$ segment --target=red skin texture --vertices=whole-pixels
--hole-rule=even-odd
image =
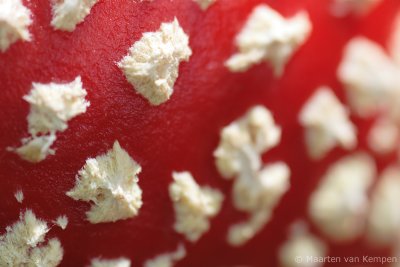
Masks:
[[[287,238],[289,226],[298,219],[307,219],[308,196],[316,187],[321,176],[332,162],[349,153],[337,148],[321,161],[314,162],[308,158],[303,140],[303,129],[298,122],[299,109],[320,84],[331,86],[342,101],[346,102],[343,89],[336,77],[337,66],[341,59],[343,47],[351,37],[362,34],[385,46],[394,17],[400,5],[399,0],[386,0],[366,17],[349,16],[344,18],[333,17],[329,11],[330,1],[314,0],[220,0],[203,13],[193,1],[175,0],[156,0],[152,2],[125,0],[101,1],[93,8],[91,14],[72,33],[57,31],[50,27],[51,12],[49,0],[24,1],[33,14],[33,23],[30,28],[33,38],[32,42],[18,42],[0,56],[0,234],[4,233],[5,227],[15,222],[22,210],[32,209],[38,217],[50,221],[63,214],[69,217],[69,225],[65,231],[54,226],[46,237],[58,237],[64,248],[64,257],[61,266],[87,266],[93,257],[113,258],[124,256],[132,259],[132,266],[141,266],[144,261],[161,253],[175,250],[179,242],[185,242],[188,254],[177,266],[214,267],[246,265],[257,267],[278,265],[277,254],[279,247]],[[282,126],[283,134],[281,144],[263,156],[264,163],[282,160],[291,167],[291,188],[275,210],[272,221],[256,237],[240,248],[234,248],[225,243],[228,226],[247,218],[232,207],[231,193],[232,182],[222,179],[214,166],[213,151],[218,146],[220,130],[256,104],[262,104],[272,111],[278,124]],[[73,200],[64,194],[74,186],[75,176],[88,157],[94,157],[108,151],[116,139],[144,169],[139,176],[144,204],[138,217],[113,223],[91,224],[84,219],[90,204]],[[234,40],[253,8],[259,3],[267,3],[287,17],[302,9],[308,10],[313,26],[313,32],[306,44],[297,52],[287,65],[282,78],[274,78],[268,64],[261,64],[244,73],[230,73],[222,63],[236,51]],[[190,35],[190,45],[193,51],[190,61],[180,64],[180,73],[171,100],[159,106],[152,106],[133,90],[116,64],[143,32],[157,30],[162,22],[171,22],[176,15],[185,32]],[[26,119],[30,107],[21,97],[30,91],[32,82],[69,82],[79,75],[82,77],[91,104],[86,113],[71,120],[66,131],[58,134],[55,144],[56,154],[37,164],[27,163],[5,149],[9,146],[19,146],[21,138],[28,136]],[[189,170],[201,185],[210,185],[222,191],[226,196],[221,213],[211,222],[211,229],[195,244],[188,243],[173,230],[174,213],[167,189],[174,171]],[[343,245],[330,243],[329,256],[386,255],[388,251],[374,249],[362,239]],[[359,150],[367,150],[365,136],[371,121],[352,118],[359,128]],[[17,203],[13,195],[18,188],[24,192],[25,199],[22,204]],[[393,155],[385,158],[377,157],[380,169],[392,159]],[[317,229],[311,229],[317,235],[321,236]]]

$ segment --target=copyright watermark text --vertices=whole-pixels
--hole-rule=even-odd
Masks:
[[[374,264],[380,264],[395,263],[400,262],[400,258],[398,257],[389,257],[367,256],[358,256],[340,257],[326,256],[322,257],[310,256],[296,256],[294,260],[294,261],[300,265],[306,264],[325,263],[351,263]]]

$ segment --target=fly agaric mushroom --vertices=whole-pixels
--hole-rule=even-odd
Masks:
[[[235,0],[118,0],[112,1],[84,0],[0,0],[0,266],[20,266],[167,267],[171,266],[214,267],[248,266],[305,267],[336,266],[330,259],[341,260],[340,266],[358,258],[360,265],[381,264],[377,261],[400,254],[400,210],[398,206],[400,187],[399,147],[400,113],[400,2],[396,0]]]

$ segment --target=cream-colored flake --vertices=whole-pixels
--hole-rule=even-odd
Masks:
[[[56,225],[58,225],[61,229],[65,230],[68,224],[68,217],[66,215],[62,215],[58,217],[57,218],[55,221]]]
[[[327,251],[326,245],[319,239],[308,232],[304,223],[300,222],[292,226],[292,227],[289,239],[282,245],[279,251],[279,259],[282,267],[321,267],[323,264],[323,262],[316,260],[310,260],[324,257],[326,255]]]
[[[383,0],[335,0],[332,11],[334,15],[339,16],[344,16],[350,13],[354,13],[358,15],[364,15],[374,8],[377,4],[381,2]]]
[[[244,244],[262,229],[265,224],[269,221],[272,212],[282,196],[289,189],[289,181],[290,171],[286,164],[280,162],[262,166],[262,162],[261,158],[262,154],[275,146],[280,142],[281,130],[275,123],[270,111],[261,106],[255,106],[245,115],[224,128],[221,133],[221,139],[218,147],[214,152],[215,162],[219,172],[225,179],[234,179],[233,192],[233,203],[236,208],[242,211],[249,213],[249,220],[232,226],[229,230],[227,239],[229,243],[236,246]]]
[[[253,10],[241,32],[237,36],[235,42],[239,51],[228,59],[225,64],[231,71],[236,72],[246,71],[253,65],[265,61],[270,63],[274,71],[275,75],[279,76],[283,74],[284,68],[287,62],[293,54],[307,39],[311,31],[311,23],[306,12],[301,12],[291,18],[286,19],[266,4],[261,4]]]
[[[303,107],[299,117],[299,121],[305,129],[305,140],[309,156],[314,159],[319,159],[323,157],[332,149],[337,145],[338,145],[347,150],[354,148],[357,143],[356,129],[349,118],[349,112],[337,98],[330,88],[326,87],[319,87]]]
[[[286,164],[280,162],[272,163],[265,166],[259,171],[254,170],[254,172],[250,170],[242,173],[237,177],[233,187],[233,193],[234,197],[233,202],[236,208],[243,211],[257,213],[262,206],[266,211],[268,206],[268,208],[276,206],[276,205],[281,197],[289,188],[289,179],[290,171]]]
[[[277,205],[284,194],[290,187],[289,181],[290,171],[287,165],[281,162],[266,165],[261,171],[248,169],[242,171],[235,180],[233,188],[233,203],[236,208],[242,211],[249,213],[250,217],[248,221],[242,222],[231,226],[228,232],[228,243],[234,246],[238,246],[242,245],[255,236],[269,221],[272,215],[273,210]]]
[[[141,39],[132,45],[127,56],[126,56],[117,64],[123,71],[129,83],[133,85],[136,91],[144,97],[153,105],[159,105],[167,101],[173,93],[173,88],[179,72],[179,64],[183,61],[188,61],[192,53],[189,44],[189,37],[183,30],[179,24],[178,20],[175,18],[173,22],[169,23],[162,23],[160,29],[155,32],[148,32],[144,33]]]
[[[350,106],[355,113],[360,116],[365,117],[369,116],[380,110],[395,109],[400,101],[400,69],[386,54],[382,47],[375,43],[363,37],[354,37],[347,45],[344,51],[343,58],[338,70],[338,77],[345,87]]]
[[[87,93],[82,84],[81,78],[79,75],[75,80],[69,83],[51,83],[47,84],[33,83],[32,88],[29,94],[23,97],[30,105],[30,112],[27,118],[28,122],[28,130],[31,136],[27,138],[22,139],[22,146],[18,148],[10,148],[7,150],[16,152],[22,159],[32,162],[39,162],[43,160],[49,155],[53,155],[55,152],[51,147],[56,140],[56,132],[66,130],[68,126],[68,121],[85,112],[90,103],[84,99]]]
[[[22,191],[23,190],[17,190],[14,194],[15,197],[18,203],[22,203],[24,199],[24,195]]]
[[[218,0],[193,0],[202,8],[200,9],[204,10],[208,9],[208,7],[215,3]]]
[[[50,239],[47,244],[44,244],[46,235],[49,230],[46,223],[35,216],[31,210],[27,210],[25,213],[21,213],[20,220],[13,225],[6,228],[6,233],[0,237],[0,266],[14,266],[35,267],[42,266],[51,267],[56,266],[61,262],[63,255],[63,250],[58,239],[54,238]]]
[[[97,0],[53,0],[52,11],[52,18],[51,25],[56,29],[72,32],[76,27],[79,23],[83,22],[87,15],[89,15],[92,7],[99,1]]]
[[[25,265],[31,267],[44,266],[49,267],[58,266],[62,259],[63,255],[63,249],[58,239],[53,238],[48,241],[48,245],[40,248],[38,247],[32,249],[31,255],[31,259],[32,265]]]
[[[5,52],[9,47],[12,44],[19,40],[30,41],[31,37],[29,32],[28,27],[32,22],[31,17],[31,11],[24,6],[21,0],[0,0],[0,51]]]
[[[311,219],[320,230],[332,239],[338,241],[348,241],[358,237],[363,232],[369,205],[368,197],[367,195],[376,173],[376,167],[372,157],[362,153],[357,153],[352,155],[344,157],[332,165],[321,179],[319,186],[312,194],[309,203],[309,212]]]
[[[210,225],[209,220],[219,212],[223,199],[223,195],[217,190],[206,186],[200,187],[189,172],[173,172],[172,176],[174,180],[169,187],[169,191],[170,197],[174,204],[176,219],[174,227],[177,232],[182,234],[191,242],[197,241],[203,234],[209,230]]]
[[[260,210],[260,211],[249,216],[251,217],[247,220],[233,225],[229,227],[227,238],[228,243],[233,246],[239,246],[245,244],[249,240],[253,238],[258,232],[260,232],[265,225],[270,220],[271,216],[271,212],[268,210]]]
[[[186,256],[186,251],[184,246],[183,245],[179,245],[176,251],[169,253],[162,254],[152,259],[148,260],[144,263],[144,267],[173,267],[176,262],[182,259]]]
[[[118,143],[116,140],[112,149],[103,155],[87,159],[85,164],[78,174],[75,187],[66,194],[76,200],[80,200],[92,203],[91,209],[86,213],[88,220],[92,223],[112,222],[133,217],[137,215],[142,205],[142,191],[138,184],[139,180],[137,176],[141,171],[141,168]]]
[[[219,172],[225,179],[231,179],[237,175],[243,170],[251,166],[252,169],[261,169],[261,161],[259,155],[274,147],[280,142],[281,134],[281,128],[277,126],[270,111],[262,106],[255,106],[249,110],[245,116],[235,121],[223,129],[221,133],[221,139],[217,149],[214,152],[215,161]]]
[[[398,126],[393,122],[387,118],[381,118],[375,121],[368,135],[368,144],[371,149],[375,152],[379,154],[386,154],[395,151],[399,143],[400,139],[400,135]]]
[[[30,105],[30,113],[28,116],[28,126],[29,132],[33,135],[40,133],[46,133],[54,131],[64,131],[68,126],[67,124],[69,120],[85,112],[90,103],[84,99],[87,93],[82,84],[81,78],[79,75],[75,80],[69,83],[48,83],[50,84],[33,83],[33,87],[29,94],[23,97]]]
[[[50,133],[49,135],[35,136],[22,139],[22,146],[15,148],[10,147],[6,150],[14,152],[20,156],[23,159],[30,162],[35,163],[39,162],[45,159],[49,155],[54,155],[55,151],[51,147],[55,141],[56,137],[54,133]]]
[[[388,245],[396,241],[400,240],[400,212],[399,208],[400,198],[400,166],[396,165],[393,165],[384,170],[372,194],[371,206],[369,214],[367,233],[370,241],[375,244]]]
[[[114,259],[110,260],[108,259],[104,259],[96,258],[91,261],[91,263],[90,267],[129,267],[131,266],[131,262],[129,259],[123,258]]]

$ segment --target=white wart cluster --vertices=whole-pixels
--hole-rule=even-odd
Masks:
[[[18,266],[35,267],[39,266],[54,267],[60,263],[63,257],[63,250],[60,242],[57,238],[53,238],[45,242],[46,235],[50,229],[44,221],[37,219],[35,215],[30,209],[20,214],[20,220],[11,226],[6,228],[6,233],[0,237],[0,266]]]
[[[368,139],[367,139],[369,147],[372,151],[379,155],[385,155],[395,151],[399,144],[400,136],[400,132],[399,125],[392,120],[384,116],[377,119],[373,124],[368,134]]]
[[[398,164],[390,166],[385,169],[378,180],[377,184],[372,193],[371,206],[369,214],[367,232],[368,239],[375,245],[390,245],[400,240],[400,211],[398,208],[398,204],[400,200],[400,167]]]
[[[243,117],[227,126],[222,130],[220,142],[218,147],[214,152],[217,169],[222,176],[227,179],[234,179],[233,192],[233,204],[239,210],[247,212],[250,216],[249,220],[232,226],[229,231],[228,236],[228,242],[232,245],[238,246],[245,243],[261,230],[263,226],[267,223],[271,215],[273,209],[277,204],[282,196],[289,189],[289,181],[290,171],[288,167],[285,163],[281,162],[274,163],[262,166],[261,155],[279,143],[281,135],[281,129],[276,125],[270,112],[265,108],[261,106],[255,106]]]
[[[91,263],[90,267],[130,267],[131,265],[131,261],[128,259],[124,258],[110,259],[106,259],[96,258],[91,261]]]
[[[77,24],[83,22],[87,15],[89,15],[92,7],[99,1],[97,0],[53,0],[52,11],[53,15],[52,19],[51,24],[55,29],[72,32],[76,28]]]
[[[174,227],[177,232],[183,234],[188,240],[193,242],[198,240],[210,227],[209,219],[217,214],[220,210],[223,199],[223,195],[217,190],[207,186],[200,187],[189,172],[175,172],[172,174],[174,182],[170,184],[169,189],[170,198],[174,204],[174,208],[176,216],[176,220]]]
[[[113,149],[102,155],[93,158],[89,158],[83,168],[80,170],[76,179],[76,184],[74,188],[67,192],[67,195],[76,200],[80,200],[92,203],[91,209],[86,213],[88,220],[92,223],[112,222],[133,217],[137,215],[142,205],[142,191],[138,184],[138,179],[137,175],[141,172],[141,168],[116,141],[113,146]]]
[[[254,9],[243,28],[236,38],[236,45],[239,51],[228,59],[225,64],[232,72],[240,72],[248,70],[253,65],[265,61],[270,63],[274,71],[275,75],[279,76],[283,74],[284,68],[286,64],[295,51],[305,42],[311,31],[311,24],[306,12],[302,12],[291,18],[287,19],[265,4],[261,4]]]
[[[182,259],[186,256],[186,250],[185,248],[181,243],[176,250],[176,251],[159,255],[152,259],[147,260],[144,264],[144,267],[173,267],[175,263]]]
[[[31,11],[23,5],[22,0],[0,0],[0,51],[5,52],[9,47],[11,45],[19,40],[26,41],[30,41],[31,39],[30,33],[28,27],[32,22],[31,15]]]
[[[289,238],[280,248],[279,253],[279,259],[282,267],[320,267],[324,264],[317,260],[309,260],[312,259],[317,259],[325,256],[327,252],[327,246],[319,239],[313,235],[308,232],[306,226],[304,222],[297,222],[291,226],[291,230]]]
[[[333,148],[338,145],[347,150],[352,149],[356,146],[357,142],[356,129],[349,119],[349,112],[345,106],[340,102],[330,88],[325,87],[321,87],[314,93],[304,106],[298,119],[305,129],[305,140],[310,157],[314,159],[320,159],[326,155]]]
[[[311,195],[309,205],[309,212],[311,219],[319,229],[319,230],[332,239],[340,242],[352,240],[358,237],[363,233],[366,223],[369,206],[368,192],[372,184],[376,174],[376,167],[372,158],[366,154],[361,153],[357,153],[345,157],[339,160],[330,167],[322,178],[318,187]]]
[[[376,114],[377,111],[385,110],[389,107],[393,107],[392,101],[399,101],[400,87],[400,69],[385,52],[379,45],[363,37],[354,37],[347,45],[344,52],[343,58],[338,70],[338,77],[345,87],[350,106],[355,113],[362,117],[367,117]]]
[[[169,23],[162,23],[160,29],[155,32],[148,32],[144,33],[141,39],[133,44],[129,51],[129,54],[122,59],[118,65],[123,71],[129,83],[133,85],[136,91],[144,97],[153,105],[159,105],[167,101],[173,93],[173,88],[179,72],[179,66],[181,61],[188,61],[192,53],[189,44],[189,37],[185,33],[179,24],[178,20],[175,18],[173,22]]]
[[[49,155],[53,155],[55,152],[51,147],[56,140],[56,131],[66,131],[68,125],[68,121],[85,112],[90,103],[84,99],[87,94],[86,90],[82,86],[82,82],[79,75],[75,80],[69,83],[62,84],[54,83],[45,84],[37,83],[33,83],[32,88],[29,94],[23,97],[30,105],[30,112],[28,116],[28,130],[30,137],[22,139],[22,146],[17,148],[10,148],[8,149],[15,152],[23,159],[35,163],[43,160]]]
[[[400,65],[396,58],[396,43],[397,37],[393,37],[392,48],[393,58],[390,57],[380,45],[370,40],[363,37],[355,37],[349,42],[345,48],[343,58],[338,70],[338,77],[344,86],[351,109],[355,114],[363,118],[369,118],[376,115],[380,115],[380,118],[376,120],[368,136],[368,144],[373,151],[379,154],[386,154],[394,151],[399,142],[400,108]]]

